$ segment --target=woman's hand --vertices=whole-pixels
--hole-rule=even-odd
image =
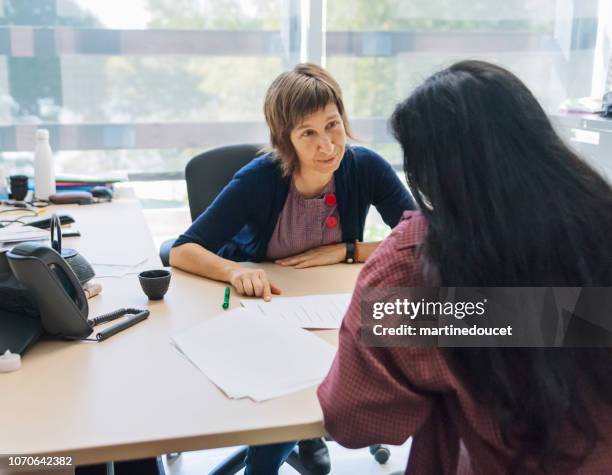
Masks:
[[[266,301],[270,301],[272,294],[280,295],[282,290],[269,281],[263,269],[252,269],[239,267],[230,271],[229,278],[229,282],[236,290],[241,295],[261,297]]]
[[[276,260],[275,263],[284,266],[288,266],[296,268],[304,268],[334,264],[345,261],[346,255],[346,245],[343,243],[321,246],[293,256]]]

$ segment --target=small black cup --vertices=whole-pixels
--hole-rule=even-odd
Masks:
[[[23,201],[27,195],[28,189],[28,177],[24,175],[14,175],[9,177],[10,185],[10,198],[17,201]]]
[[[159,300],[163,298],[168,289],[171,277],[171,273],[167,270],[159,269],[161,270],[152,270],[141,272],[138,277],[143,290],[150,300]]]

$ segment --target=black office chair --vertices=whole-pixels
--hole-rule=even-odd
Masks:
[[[251,144],[242,144],[219,147],[205,152],[191,159],[185,169],[185,173],[190,211],[192,221],[196,219],[211,203],[238,170],[248,163],[260,153],[263,145]],[[244,468],[248,447],[242,447],[232,454],[211,471],[208,475],[232,475]],[[379,463],[384,464],[388,459],[390,455],[389,449],[380,445],[370,446],[370,451]],[[299,473],[303,475],[310,475],[309,471],[302,465],[298,454],[295,449],[288,457],[287,462]],[[175,239],[170,239],[161,244],[160,251],[160,257],[164,266],[169,266],[169,254]]]
[[[187,187],[189,207],[192,221],[196,219],[212,202],[237,171],[258,155],[263,145],[251,144],[239,144],[220,147],[204,152],[191,159],[185,167],[185,178]],[[170,238],[162,243],[159,254],[164,266],[169,266],[169,255],[175,240]]]

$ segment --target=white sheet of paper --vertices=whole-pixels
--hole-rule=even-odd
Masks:
[[[94,249],[83,249],[82,254],[87,256],[88,261],[93,265],[97,264],[106,266],[135,267],[147,261],[147,257],[142,250],[130,250],[124,254],[118,250],[101,247],[98,247]]]
[[[50,234],[49,230],[45,230],[30,226],[24,226],[20,224],[18,225],[11,225],[0,229],[0,242],[6,243],[17,242],[43,240],[49,239]]]
[[[241,305],[245,308],[265,316],[283,320],[291,324],[302,328],[323,329],[338,329],[350,303],[351,294],[327,294],[292,297],[273,297],[271,301],[267,302],[260,298],[254,299],[241,299]]]
[[[278,397],[319,383],[328,372],[336,351],[334,347],[316,336],[285,322],[263,316],[242,308],[225,312],[173,337],[173,342],[180,352],[194,364],[225,393],[232,398],[249,397],[257,401]]]
[[[96,277],[103,278],[120,278],[130,274],[137,274],[141,271],[139,266],[122,266],[112,265],[94,264],[93,266],[95,273]]]

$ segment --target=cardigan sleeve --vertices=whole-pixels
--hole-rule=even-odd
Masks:
[[[209,206],[175,242],[173,248],[186,243],[196,243],[215,254],[236,235],[249,221],[257,192],[257,182],[256,171],[249,164],[236,173],[232,179]]]
[[[389,163],[377,154],[372,153],[371,162],[373,172],[368,175],[372,181],[372,203],[380,214],[386,224],[392,228],[396,226],[405,210],[417,210],[415,202],[407,188],[401,181]]]

